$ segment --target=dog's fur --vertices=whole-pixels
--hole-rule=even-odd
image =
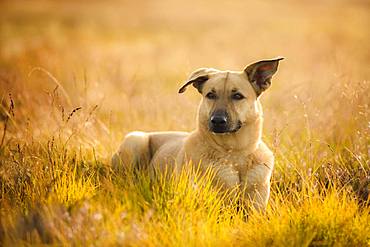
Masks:
[[[192,133],[182,132],[132,132],[127,134],[117,153],[113,157],[113,165],[117,166],[123,163],[130,162],[135,164],[140,163],[146,163],[153,167],[157,167],[161,170],[170,168],[177,172],[181,170],[182,166],[190,161],[194,164],[200,164],[201,168],[205,169],[210,167],[215,169],[217,179],[225,189],[242,189],[244,195],[252,201],[255,208],[262,210],[266,207],[270,191],[270,179],[274,163],[274,155],[261,139],[263,119],[262,108],[258,98],[271,84],[271,78],[277,70],[278,64],[282,58],[275,59],[259,61],[248,66],[242,71],[222,71],[214,69],[202,68],[193,72],[184,86],[180,88],[179,93],[185,92],[187,86],[192,84],[203,96],[199,106],[197,120],[198,126]]]

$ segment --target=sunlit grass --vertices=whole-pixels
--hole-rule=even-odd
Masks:
[[[304,169],[295,167],[299,177],[290,176],[283,181],[274,179],[272,185],[272,195],[266,213],[255,212],[251,209],[246,211],[239,208],[236,200],[230,202],[230,194],[221,193],[211,184],[213,173],[199,176],[194,169],[183,170],[179,175],[160,175],[151,178],[148,170],[137,170],[131,168],[113,172],[106,163],[102,168],[93,163],[83,164],[88,160],[72,151],[67,151],[61,156],[64,150],[56,148],[49,153],[39,154],[39,159],[47,159],[49,155],[55,171],[63,168],[63,173],[46,171],[50,168],[43,167],[44,176],[38,179],[38,183],[29,180],[12,187],[18,191],[14,196],[7,190],[1,194],[9,199],[17,198],[24,194],[34,194],[35,198],[23,197],[22,201],[7,201],[16,207],[26,203],[28,207],[13,210],[3,207],[3,241],[8,244],[21,241],[36,243],[92,244],[116,244],[196,246],[202,245],[211,246],[238,245],[274,246],[289,245],[301,246],[312,245],[340,245],[363,246],[368,244],[370,212],[366,202],[361,203],[351,187],[351,182],[341,184],[341,178],[334,174],[330,177],[331,184],[326,184],[325,176],[316,176],[326,168],[319,168],[311,174],[302,174]],[[43,183],[51,180],[54,189],[43,191]],[[2,188],[10,185],[11,181],[2,181]],[[62,158],[64,162],[55,163]],[[33,167],[35,171],[42,168]],[[69,168],[64,164],[71,164]],[[76,161],[80,166],[75,166]]]

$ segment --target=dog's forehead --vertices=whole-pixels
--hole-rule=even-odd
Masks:
[[[245,90],[249,91],[251,87],[245,74],[246,73],[235,71],[220,71],[220,72],[213,74],[210,76],[208,81],[206,84],[206,88],[210,89],[219,90]]]

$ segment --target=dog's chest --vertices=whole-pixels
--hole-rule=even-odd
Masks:
[[[220,166],[229,166],[238,170],[241,168],[246,169],[253,167],[255,160],[252,154],[249,155],[238,152],[224,152],[212,151],[214,152],[209,152],[202,155],[201,159],[203,164],[205,165]]]

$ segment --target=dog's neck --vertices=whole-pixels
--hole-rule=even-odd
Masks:
[[[206,128],[198,126],[199,137],[202,138],[205,144],[219,152],[223,152],[227,153],[234,152],[243,152],[247,154],[250,154],[254,152],[258,146],[262,135],[263,118],[264,117],[260,116],[254,120],[256,121],[249,122],[244,124],[238,131],[234,133],[220,134],[216,134],[212,133]]]

